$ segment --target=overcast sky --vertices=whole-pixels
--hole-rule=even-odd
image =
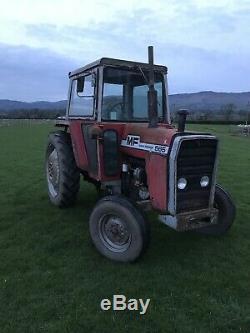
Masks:
[[[68,80],[67,75],[69,71],[104,56],[140,61],[147,61],[147,45],[155,45],[155,63],[167,65],[169,69],[169,93],[190,92],[208,90],[233,92],[250,91],[250,0],[187,0],[183,1],[179,0],[128,0],[124,1],[114,0],[87,1],[81,0],[8,0],[1,3],[0,18],[0,99],[13,99],[26,101],[66,99]]]

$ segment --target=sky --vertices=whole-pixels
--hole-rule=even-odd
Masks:
[[[11,99],[25,101],[47,100],[54,101],[67,98],[68,72],[104,56],[139,61],[147,61],[147,45],[154,45],[155,63],[166,65],[169,70],[169,93],[195,92],[206,90],[232,92],[250,91],[250,0],[145,0],[141,1],[137,0],[94,0],[90,1],[80,0],[0,0],[0,99]]]

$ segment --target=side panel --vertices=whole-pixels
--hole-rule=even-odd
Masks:
[[[70,121],[69,129],[70,131],[73,149],[77,166],[81,169],[84,170],[88,170],[88,160],[85,145],[84,143],[82,130],[81,123],[80,121]]]
[[[117,131],[112,129],[113,130],[107,130],[103,132],[103,163],[104,171],[106,176],[117,176],[117,174],[119,174],[121,169],[120,164],[121,164],[119,150],[120,143],[118,138],[118,134]]]
[[[97,140],[92,138],[91,137],[89,132],[92,126],[92,124],[82,124],[82,129],[86,151],[88,162],[88,169],[91,174],[97,175],[98,173],[98,166],[97,147]]]
[[[146,166],[147,178],[150,196],[152,207],[157,210],[163,211],[167,211],[167,190],[168,186],[167,181],[167,172],[166,174],[167,166],[167,158],[156,154],[149,154],[146,160]]]
[[[121,158],[120,149],[118,149],[118,150],[117,154],[118,154],[117,160],[118,158],[118,165],[117,174],[113,174],[112,176],[106,174],[104,164],[105,157],[104,156],[105,152],[104,147],[103,140],[98,140],[98,144],[99,148],[98,148],[100,164],[99,177],[102,181],[113,181],[120,180],[121,176],[121,165],[122,161]],[[120,148],[120,143],[124,127],[124,124],[104,123],[103,123],[98,126],[102,129],[103,133],[108,130],[112,130],[116,131],[117,135],[118,148],[119,148]]]
[[[70,123],[69,128],[71,136],[74,153],[77,165],[80,169],[88,172],[91,177],[97,180],[105,181],[120,180],[120,172],[121,168],[119,166],[117,174],[110,176],[105,173],[104,164],[104,147],[102,139],[91,139],[89,135],[89,130],[93,124],[97,124],[90,121],[78,120],[72,120],[68,123]],[[116,130],[118,137],[118,146],[120,146],[120,142],[123,130],[124,124],[114,124],[99,124],[98,127],[104,132],[107,130]],[[121,161],[119,156],[119,165],[121,165]]]

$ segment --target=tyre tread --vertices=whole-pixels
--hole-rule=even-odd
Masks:
[[[71,205],[75,202],[80,186],[80,173],[78,168],[77,168],[72,147],[70,136],[68,133],[61,131],[57,131],[49,134],[48,145],[46,156],[46,161],[48,156],[48,149],[51,144],[57,151],[61,165],[62,171],[61,169],[62,180],[59,186],[60,189],[58,195],[55,200],[50,196],[51,202],[60,207],[67,207]]]

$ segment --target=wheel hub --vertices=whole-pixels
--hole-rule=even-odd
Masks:
[[[122,252],[126,250],[129,246],[131,241],[131,235],[129,232],[128,227],[126,222],[117,216],[106,216],[101,219],[99,227],[100,235],[101,240],[102,240],[106,247],[107,247],[111,250],[117,252]]]
[[[59,164],[58,155],[55,149],[53,149],[48,158],[47,165],[47,178],[50,194],[55,197],[56,196],[58,192],[59,182]]]

